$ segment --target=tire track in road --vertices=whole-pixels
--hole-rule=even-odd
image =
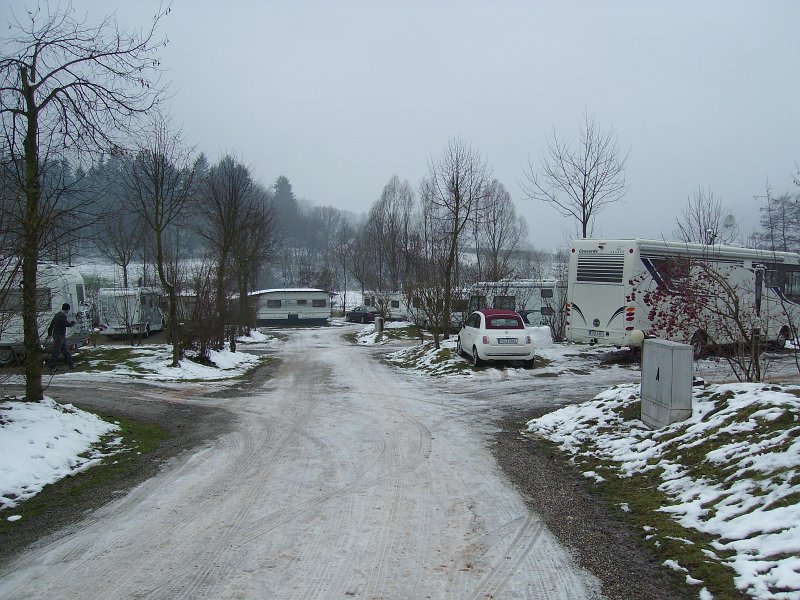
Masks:
[[[496,598],[505,588],[508,581],[519,569],[533,549],[537,546],[544,531],[544,525],[540,520],[530,515],[526,515],[512,540],[504,552],[502,556],[481,580],[474,591],[469,596],[469,600],[479,600],[487,598]],[[534,573],[541,573],[541,570],[534,570]],[[542,585],[536,587],[542,590]]]
[[[297,411],[288,430],[271,452],[267,452],[264,460],[261,450],[266,444],[260,444],[258,452],[249,453],[248,459],[252,460],[258,467],[251,477],[241,482],[244,488],[239,494],[240,506],[236,512],[233,520],[209,551],[206,552],[201,566],[191,574],[188,581],[182,581],[176,590],[174,585],[168,590],[170,598],[180,599],[199,596],[202,591],[205,596],[220,583],[226,580],[235,566],[231,554],[242,534],[242,527],[258,499],[262,494],[270,473],[290,451],[298,441],[305,425],[318,406],[320,395],[315,389],[325,378],[299,378],[293,378],[294,385],[289,386],[293,400],[295,395],[299,398],[301,410]],[[235,478],[227,478],[228,481],[236,482]]]

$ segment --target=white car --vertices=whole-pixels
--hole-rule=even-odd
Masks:
[[[491,309],[483,309],[472,313],[460,331],[458,337],[458,353],[471,356],[473,365],[478,366],[488,361],[523,361],[525,368],[532,368],[534,361],[534,348],[531,336],[521,316],[516,311]]]

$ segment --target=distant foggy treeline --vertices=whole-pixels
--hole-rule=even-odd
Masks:
[[[249,288],[309,286],[332,290],[350,288],[399,291],[411,276],[411,265],[422,260],[426,209],[418,188],[394,175],[377,194],[369,212],[358,215],[330,206],[319,206],[296,197],[291,182],[283,175],[267,186],[253,179],[248,168],[230,155],[211,165],[202,153],[191,165],[194,171],[190,198],[164,233],[171,257],[231,260],[229,251],[217,244],[224,235],[225,221],[236,217],[227,214],[253,202],[263,209],[261,227],[263,251],[249,268]],[[135,197],[136,161],[129,157],[110,156],[85,169],[63,161],[45,166],[42,186],[53,223],[41,245],[40,259],[72,264],[90,257],[105,260],[123,268],[134,266],[144,277],[125,284],[158,285],[153,264],[155,246],[152,232]],[[457,241],[456,285],[467,285],[478,281],[517,277],[532,278],[545,276],[551,258],[529,245],[526,220],[517,214],[507,189],[497,179],[482,182],[477,205],[471,209]],[[21,196],[13,193],[14,178],[7,177],[3,192],[4,214],[23,211]],[[3,246],[10,250],[14,247],[15,221],[7,218]]]

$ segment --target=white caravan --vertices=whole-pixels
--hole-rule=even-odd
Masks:
[[[133,288],[100,288],[97,293],[96,304],[99,333],[108,337],[127,336],[141,336],[145,337],[154,332],[163,331],[166,321],[162,306],[162,293],[159,288],[149,287],[137,287]]]
[[[71,350],[87,344],[91,328],[83,278],[77,268],[64,266],[52,263],[39,263],[37,271],[37,295],[38,299],[37,316],[40,343],[44,343],[47,337],[47,331],[52,318],[65,302],[70,304],[69,320],[76,322],[75,326],[67,328],[67,345]],[[9,366],[24,355],[24,334],[22,314],[21,272],[15,273],[9,272],[9,279],[4,282],[6,291],[0,295],[0,366]]]
[[[256,312],[256,324],[260,326],[281,325],[326,325],[331,314],[331,294],[324,290],[312,288],[284,288],[255,291],[248,294],[257,299]]]
[[[398,292],[365,292],[363,295],[363,304],[369,306],[373,306],[385,313],[385,319],[393,321],[408,321],[411,317],[411,311],[403,294]]]
[[[514,310],[522,314],[527,323],[534,325],[550,325],[556,313],[562,305],[563,296],[566,290],[566,286],[563,280],[549,279],[521,279],[517,280],[504,280],[492,282],[478,282],[470,289],[469,312],[485,308]]]
[[[689,330],[655,330],[650,315],[654,298],[674,298],[680,302],[679,286],[682,279],[698,277],[698,260],[722,276],[739,298],[756,313],[761,337],[764,341],[782,345],[789,336],[793,326],[800,324],[800,254],[784,252],[774,252],[727,245],[709,245],[681,242],[638,239],[622,240],[581,239],[572,242],[568,272],[566,339],[571,341],[633,347],[640,344],[642,337],[657,337],[694,345],[696,355],[701,354],[706,344],[712,340],[717,344],[728,344],[736,341],[723,331],[704,331],[701,323]],[[667,289],[668,293],[652,295],[658,289]],[[680,305],[670,305],[670,310],[681,310]],[[702,319],[707,326],[713,319]],[[684,265],[683,273],[675,273]]]

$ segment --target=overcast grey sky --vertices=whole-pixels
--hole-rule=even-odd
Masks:
[[[604,2],[472,1],[263,1],[175,0],[161,30],[171,40],[163,58],[174,95],[171,111],[190,142],[214,160],[225,152],[236,153],[265,184],[287,175],[299,199],[364,213],[394,173],[416,188],[432,157],[438,157],[451,137],[470,142],[509,191],[529,225],[531,241],[538,247],[553,248],[576,228],[547,204],[524,199],[520,186],[529,157],[537,162],[552,133],[574,136],[586,110],[605,128],[614,127],[621,149],[630,151],[626,172],[630,188],[624,202],[599,214],[595,230],[608,237],[669,237],[688,196],[701,187],[712,190],[748,233],[755,225],[768,178],[775,193],[800,190],[791,183],[800,162],[800,1],[608,1]],[[100,15],[118,5],[120,22],[145,24],[159,4],[153,1],[72,0],[76,10]]]

